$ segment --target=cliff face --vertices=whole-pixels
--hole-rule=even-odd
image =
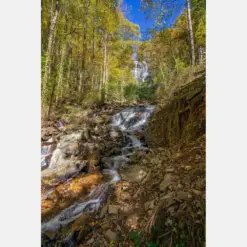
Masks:
[[[186,82],[183,82],[183,85],[177,87],[169,97],[158,105],[156,110],[150,119],[147,131],[147,140],[149,147],[170,147],[177,146],[181,147],[195,140],[204,134],[205,134],[205,104],[206,98],[205,94],[206,90],[205,83],[205,69],[193,72],[192,77],[188,78]]]

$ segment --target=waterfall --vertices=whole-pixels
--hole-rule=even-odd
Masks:
[[[147,79],[150,74],[149,73],[148,69],[148,65],[146,61],[141,62],[137,61],[133,62],[135,63],[135,68],[133,72],[134,73],[134,77],[137,83],[137,84],[144,83]]]

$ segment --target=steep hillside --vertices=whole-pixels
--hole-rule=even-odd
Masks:
[[[170,91],[170,96],[161,98],[160,102],[150,120],[147,131],[147,141],[153,152],[144,163],[148,163],[152,164],[153,174],[146,183],[151,188],[146,190],[146,198],[150,198],[156,191],[156,195],[154,199],[155,205],[146,224],[146,234],[144,234],[149,241],[160,246],[181,246],[196,247],[205,245],[205,186],[206,188],[205,175],[206,168],[205,159],[205,146],[206,142],[205,129],[205,69],[200,68],[193,71],[186,81],[174,82],[175,86]],[[154,186],[152,181],[158,181]]]
[[[150,147],[163,147],[182,146],[195,140],[203,134],[205,133],[205,95],[206,91],[205,84],[205,69],[196,69],[192,74],[185,82],[174,82],[176,86],[170,95],[162,98],[155,112],[150,119],[147,135],[148,143]]]

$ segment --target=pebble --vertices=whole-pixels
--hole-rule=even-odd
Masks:
[[[106,206],[108,205],[104,206],[101,210],[100,214],[100,218],[104,217],[106,215],[108,207]]]
[[[117,236],[117,234],[109,229],[110,230],[107,230],[106,234],[105,234],[109,241],[110,240],[116,240]]]
[[[92,238],[88,240],[87,243],[88,244],[92,244],[94,242],[94,238]]]
[[[203,193],[201,191],[194,189],[192,189],[192,193],[195,195],[199,196]]]
[[[146,211],[150,209],[153,209],[154,207],[154,200],[150,201],[149,201],[144,204],[144,207]]]
[[[187,171],[190,171],[192,168],[192,166],[186,166],[183,168]]]
[[[52,231],[48,231],[44,233],[49,239],[53,240],[55,238],[56,232]]]
[[[170,174],[166,174],[164,177],[164,178],[160,185],[160,189],[161,191],[165,191],[171,183],[172,181],[172,176]]]
[[[171,173],[175,171],[175,169],[173,168],[168,168],[164,171],[167,173]]]
[[[189,192],[179,191],[181,192],[177,192],[176,194],[178,199],[182,200],[186,200],[191,198],[192,197]]]
[[[118,214],[118,211],[120,207],[116,205],[109,205],[108,208],[108,213],[111,214]]]

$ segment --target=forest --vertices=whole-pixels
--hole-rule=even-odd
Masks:
[[[206,91],[205,83],[206,73],[206,0],[140,0],[140,11],[147,20],[154,20],[152,28],[146,30],[145,35],[138,21],[131,21],[128,17],[131,10],[124,0],[41,0],[41,116],[42,120],[41,133],[41,246],[90,247],[112,246],[129,247],[196,247],[205,246],[206,233],[205,210],[205,138],[206,115],[205,111]],[[174,16],[178,7],[181,13],[176,15],[173,23],[169,22]]]
[[[120,100],[123,95],[121,91],[126,85],[133,82],[131,70],[133,66],[133,44],[138,41],[140,35],[139,26],[127,20],[119,7],[118,1],[103,1],[99,0],[77,1],[63,1],[59,2],[44,0],[42,4],[42,54],[41,58],[42,62],[42,106],[46,113],[61,102],[72,99],[79,103],[84,102],[90,102]],[[116,95],[110,95],[111,88],[116,91]]]
[[[166,15],[160,9],[161,5],[165,10],[171,1],[142,1],[142,10],[157,17],[157,27],[150,31],[152,38],[147,41],[140,41],[140,29],[138,25],[131,22],[126,18],[119,1],[106,1],[96,0],[72,1],[68,0],[60,1],[55,1],[42,0],[42,23],[41,27],[42,33],[41,49],[42,79],[42,109],[47,114],[65,101],[85,102],[125,102],[129,100],[136,100],[136,89],[132,71],[134,67],[133,53],[138,46],[138,59],[147,61],[151,70],[154,83],[164,84],[169,82],[171,75],[196,64],[202,63],[205,52],[205,33],[206,29],[205,0],[194,0],[190,15],[190,23],[193,23],[193,31],[188,31],[188,22],[186,9],[177,19],[172,28],[162,28],[161,24]]]

